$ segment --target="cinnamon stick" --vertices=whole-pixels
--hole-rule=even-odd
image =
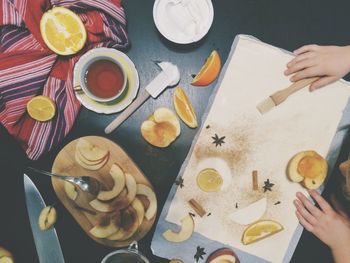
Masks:
[[[205,209],[195,200],[193,199],[189,200],[188,202],[190,205],[194,210],[200,217],[203,217],[206,213]]]
[[[257,170],[253,170],[252,173],[252,182],[253,190],[256,191],[258,190],[258,174]]]

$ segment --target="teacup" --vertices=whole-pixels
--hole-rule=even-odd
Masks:
[[[80,87],[87,96],[96,101],[101,102],[108,102],[116,99],[122,94],[126,87],[127,83],[127,75],[120,62],[113,58],[105,56],[99,56],[87,61],[82,67],[80,75]]]
[[[138,250],[138,246],[136,241],[133,241],[127,249],[121,249],[110,253],[103,258],[101,263],[150,263],[148,259],[140,252]]]

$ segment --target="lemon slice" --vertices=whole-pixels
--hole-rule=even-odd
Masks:
[[[223,179],[221,175],[218,172],[218,171],[212,168],[207,168],[203,170],[198,173],[197,178],[197,183],[200,189],[206,192],[216,192],[220,191],[221,188],[223,183]]]
[[[40,23],[40,29],[42,37],[47,46],[54,52],[61,55],[69,55],[77,53],[78,51],[82,49],[86,41],[86,31],[84,25],[78,16],[73,12],[66,8],[60,7],[55,7],[43,14]]]
[[[29,115],[29,116],[38,121],[47,121],[53,118],[55,114],[56,108],[55,104],[49,97],[45,96],[37,96],[33,98],[27,103],[27,111]]]
[[[196,128],[197,126],[197,119],[192,105],[185,93],[183,89],[179,87],[178,86],[175,90],[173,97],[173,101],[176,112],[183,122],[191,128]]]
[[[275,221],[269,220],[261,220],[247,227],[244,232],[242,238],[242,244],[247,245],[259,240],[263,239],[267,237],[277,233],[283,230],[283,226],[279,223]]]
[[[197,86],[204,86],[208,85],[216,79],[220,72],[221,68],[221,59],[219,53],[215,50],[213,50],[200,70],[191,83],[192,85]]]

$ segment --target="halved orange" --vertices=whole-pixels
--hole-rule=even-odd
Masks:
[[[191,84],[195,86],[204,86],[208,85],[214,81],[218,76],[220,72],[221,68],[221,59],[219,53],[215,50],[213,50],[202,67],[199,72],[194,78]]]
[[[66,8],[60,7],[55,7],[45,12],[41,19],[40,24],[40,29],[42,37],[46,45],[54,52],[61,55],[69,55],[77,53],[78,51],[82,49],[86,41],[86,31],[84,25],[78,15]]]
[[[47,121],[53,118],[55,114],[56,108],[55,104],[53,100],[46,96],[37,96],[33,98],[26,105],[29,116],[38,121]]]
[[[242,243],[245,245],[250,244],[256,241],[260,240],[277,233],[283,230],[283,226],[279,223],[275,221],[271,220],[261,220],[252,224],[246,228],[243,234],[242,239]]]
[[[192,128],[196,128],[197,126],[197,118],[192,105],[185,93],[183,89],[181,87],[177,87],[173,95],[173,101],[176,112],[183,122],[187,125]]]

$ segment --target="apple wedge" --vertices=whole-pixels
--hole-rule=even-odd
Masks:
[[[303,151],[295,155],[289,162],[287,168],[287,174],[290,180],[294,182],[299,182],[307,188],[310,189],[316,189],[321,186],[325,179],[327,175],[328,169],[328,165],[326,160],[320,155],[314,151]]]
[[[100,219],[99,224],[90,229],[90,234],[97,238],[105,238],[119,231],[119,227],[118,226],[120,222],[120,216],[121,218],[119,211],[117,211],[111,216],[105,216]]]
[[[57,219],[57,214],[56,209],[52,206],[45,206],[47,207],[43,208],[39,216],[38,221],[39,228],[44,231],[50,229],[55,223]]]
[[[206,262],[209,263],[224,263],[222,262],[229,263],[240,263],[240,262],[237,256],[232,250],[227,248],[222,248],[224,249],[219,249],[213,252],[208,258]]]
[[[151,144],[158,147],[166,147],[170,145],[179,135],[181,130],[179,121],[175,114],[170,109],[166,108],[157,108],[153,115],[148,118],[148,120],[144,121],[141,126],[141,133],[144,139]]]
[[[110,200],[119,195],[122,190],[124,189],[125,185],[125,181],[126,181],[124,172],[123,171],[120,166],[114,163],[111,168],[110,170],[110,174],[113,179],[114,183],[114,185],[112,189],[108,191],[100,191],[97,197],[100,200],[105,201]]]
[[[247,225],[259,220],[264,214],[266,210],[267,206],[267,201],[266,197],[263,198],[251,204],[244,208],[240,209],[229,215],[229,218],[236,223],[243,225]]]
[[[2,247],[0,247],[0,263],[14,263],[13,256],[8,250]]]
[[[144,218],[145,212],[144,207],[141,201],[137,198],[136,198],[132,201],[131,205],[136,211],[137,212],[137,216],[139,221],[139,225],[140,227],[142,223]]]
[[[77,143],[76,148],[76,150],[80,153],[82,157],[88,161],[92,161],[92,162],[104,159],[107,154],[108,154],[108,150],[104,149],[101,148],[91,143],[87,140],[83,138],[80,138]]]
[[[135,209],[131,206],[129,206],[129,207],[121,212],[121,218],[120,227],[119,231],[107,237],[108,240],[110,240],[117,241],[115,240],[121,241],[129,239],[138,229],[139,225],[139,221],[136,209]]]
[[[109,154],[107,154],[105,158],[100,161],[96,163],[89,163],[89,165],[85,159],[84,162],[81,156],[77,150],[75,153],[75,161],[82,167],[88,170],[90,170],[95,171],[100,169],[107,163],[109,158]]]
[[[194,221],[192,217],[193,216],[188,215],[181,219],[181,229],[179,232],[175,232],[169,229],[167,230],[163,233],[163,237],[167,240],[171,242],[182,242],[188,239],[192,236],[194,229]]]
[[[67,181],[65,181],[64,184],[64,189],[67,195],[70,199],[74,201],[77,197],[78,196],[78,192],[75,186],[71,183]]]
[[[149,187],[143,184],[137,184],[137,195],[144,195],[149,201],[149,206],[146,211],[145,214],[146,219],[148,220],[152,219],[155,215],[157,211],[157,201],[156,196],[153,190]]]

